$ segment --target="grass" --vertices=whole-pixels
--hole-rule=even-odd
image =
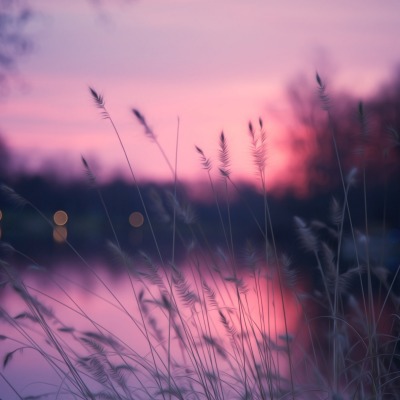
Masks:
[[[307,221],[294,215],[294,228],[304,252],[311,256],[311,264],[303,270],[292,265],[289,256],[278,253],[267,189],[267,135],[262,119],[248,127],[251,150],[263,198],[263,220],[253,220],[263,239],[262,249],[247,243],[241,254],[242,243],[236,243],[232,233],[230,192],[241,192],[232,179],[228,137],[222,132],[219,138],[219,158],[215,167],[202,148],[196,147],[200,163],[208,177],[219,216],[215,229],[220,229],[226,246],[215,248],[208,240],[190,207],[185,207],[178,193],[177,151],[173,163],[169,160],[143,115],[137,110],[131,111],[149,139],[159,148],[174,179],[174,189],[163,197],[156,194],[150,204],[144,197],[122,140],[102,96],[90,87],[91,97],[105,120],[109,122],[120,144],[140,199],[155,247],[154,254],[141,253],[134,257],[122,249],[105,201],[88,162],[82,159],[90,183],[97,191],[115,238],[109,245],[115,261],[124,271],[124,291],[120,292],[107,277],[82,257],[71,242],[65,241],[80,264],[96,283],[96,292],[87,287],[80,287],[102,309],[111,309],[123,328],[122,332],[89,314],[85,304],[78,301],[72,288],[79,284],[69,277],[59,277],[36,267],[29,273],[42,279],[46,277],[48,290],[44,291],[5,260],[1,261],[3,298],[20,302],[12,308],[7,301],[0,309],[0,317],[8,334],[0,334],[0,341],[4,344],[3,365],[0,380],[15,398],[100,399],[372,399],[400,399],[399,320],[398,266],[393,272],[374,262],[370,254],[370,230],[367,195],[367,163],[363,146],[368,138],[368,120],[363,105],[358,108],[361,164],[346,171],[342,164],[330,99],[322,80],[317,74],[317,88],[328,126],[341,184],[341,192],[327,207],[327,221]],[[6,374],[8,369],[21,365],[26,352],[40,360],[54,378],[30,396],[24,394],[30,387],[22,388]],[[354,226],[351,198],[353,188],[359,180],[362,187],[363,203],[356,205],[363,210],[364,220],[363,233]],[[154,226],[163,222],[171,228],[171,256],[167,258],[160,247]],[[52,229],[54,224],[36,206],[4,185],[2,191],[17,204],[33,208]],[[212,168],[218,168],[225,193],[219,191],[211,173]],[[182,244],[187,251],[183,266],[177,261],[175,249]],[[344,247],[349,240],[354,262],[343,262]],[[80,326],[72,326],[63,320],[68,312]],[[152,220],[149,207],[157,208],[160,220]],[[19,253],[9,245],[2,244],[3,248]],[[179,146],[179,120],[175,148]],[[255,212],[248,206],[249,217],[254,218]],[[37,266],[36,261],[28,259],[28,263]],[[314,279],[303,275],[312,273]]]

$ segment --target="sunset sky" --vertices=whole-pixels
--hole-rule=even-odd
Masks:
[[[361,98],[373,93],[381,83],[389,79],[400,60],[400,2],[393,0],[382,2],[361,0],[328,2],[317,0],[293,1],[237,0],[147,0],[108,2],[99,10],[90,1],[42,0],[30,3],[36,15],[27,28],[34,45],[33,51],[19,60],[19,73],[8,96],[0,103],[1,131],[18,164],[30,169],[57,168],[68,174],[83,175],[80,157],[85,156],[100,178],[106,179],[116,172],[128,173],[123,153],[108,121],[102,120],[90,97],[88,87],[92,86],[101,94],[127,148],[129,157],[139,179],[169,179],[171,174],[154,144],[145,137],[142,129],[129,111],[133,106],[143,113],[173,163],[174,159],[178,115],[180,120],[178,175],[183,181],[205,177],[193,145],[201,147],[208,156],[216,159],[218,152],[218,137],[222,129],[225,133],[232,157],[232,178],[239,179],[254,177],[247,132],[248,121],[262,117],[269,135],[269,178],[271,182],[291,181],[286,171],[295,158],[286,151],[286,129],[290,122],[290,109],[285,95],[288,84],[302,74],[312,83],[317,70],[327,81],[330,89],[348,91]]]

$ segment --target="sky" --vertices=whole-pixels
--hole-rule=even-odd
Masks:
[[[214,162],[214,171],[218,169],[218,141],[221,130],[225,133],[230,151],[232,178],[238,180],[255,180],[247,128],[249,119],[255,123],[261,116],[268,135],[268,185],[290,183],[291,177],[288,170],[302,167],[288,150],[287,126],[291,124],[291,111],[286,95],[288,85],[299,76],[305,76],[307,81],[313,82],[316,71],[328,81],[328,87],[338,91],[348,91],[361,98],[373,93],[381,83],[390,78],[400,58],[400,3],[396,0],[377,1],[361,0],[331,2],[316,0],[293,1],[237,0],[140,0],[107,2],[99,10],[91,1],[41,0],[29,3],[36,15],[26,29],[33,42],[33,51],[19,60],[19,72],[9,93],[0,103],[1,129],[3,138],[14,155],[16,164],[30,171],[51,170],[70,176],[84,176],[80,156],[85,157],[99,179],[109,179],[116,174],[128,175],[128,168],[122,149],[109,121],[102,119],[89,94],[89,85],[104,96],[107,109],[113,120],[126,149],[137,180],[167,180],[173,177],[155,144],[151,142],[131,112],[133,107],[141,111],[173,165],[177,148],[177,176],[183,181],[194,181],[206,178],[194,146],[199,146]]]

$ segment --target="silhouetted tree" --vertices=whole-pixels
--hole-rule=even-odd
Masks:
[[[25,31],[26,26],[28,22],[32,18],[33,14],[30,7],[23,1],[11,0],[0,0],[0,95],[7,91],[9,84],[10,77],[17,71],[17,61],[20,56],[27,53],[32,48],[32,41]]]
[[[391,180],[400,172],[399,134],[400,130],[400,68],[399,66],[390,82],[384,85],[373,95],[361,102],[349,93],[336,93],[327,86],[325,93],[328,97],[323,102],[319,96],[317,83],[312,83],[303,77],[299,78],[289,86],[287,94],[295,120],[294,128],[289,129],[290,140],[289,145],[296,160],[303,165],[303,181],[298,185],[308,194],[323,190],[329,190],[338,185],[340,181],[338,162],[333,142],[332,135],[334,135],[337,144],[340,162],[345,175],[353,167],[365,168],[371,181],[377,182],[383,178]],[[324,107],[328,107],[330,118]]]
[[[0,95],[4,95],[9,88],[10,78],[18,71],[18,59],[32,49],[33,45],[32,39],[27,31],[27,25],[34,17],[37,12],[46,11],[40,9],[41,5],[36,2],[25,0],[0,0]],[[93,5],[95,10],[104,14],[107,12],[105,6],[123,2],[129,3],[133,0],[82,0],[82,2],[86,1]]]
[[[0,137],[0,179],[3,180],[8,174],[10,170],[11,156],[10,152],[1,136]]]

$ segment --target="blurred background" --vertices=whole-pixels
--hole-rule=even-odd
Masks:
[[[56,233],[35,219],[34,213],[11,204],[3,195],[1,201],[1,238],[30,253],[46,248],[45,254],[61,251],[64,235],[89,251],[100,250],[111,233],[97,192],[90,187],[80,159],[84,156],[94,173],[122,239],[132,248],[151,246],[142,209],[120,145],[108,120],[103,120],[88,91],[89,85],[100,93],[125,145],[136,176],[148,199],[154,199],[154,190],[167,204],[173,177],[158,148],[145,134],[142,126],[132,113],[132,107],[141,111],[173,166],[178,145],[177,173],[182,197],[190,200],[196,220],[202,223],[206,232],[217,240],[215,204],[195,146],[199,146],[213,162],[212,176],[219,185],[218,144],[220,132],[225,132],[230,155],[231,178],[240,188],[241,195],[232,190],[233,211],[238,244],[246,239],[261,240],[252,220],[245,211],[243,199],[262,215],[262,200],[257,173],[251,155],[248,127],[249,120],[258,128],[258,118],[262,119],[268,142],[267,181],[278,236],[286,239],[282,246],[291,252],[298,246],[293,230],[292,215],[326,219],[332,194],[341,195],[339,173],[325,113],[321,108],[315,78],[316,71],[322,77],[330,97],[339,149],[345,172],[364,162],[357,149],[363,147],[366,156],[371,209],[369,216],[381,224],[385,207],[388,231],[394,236],[394,247],[398,248],[399,211],[397,206],[398,194],[399,150],[396,136],[399,129],[400,88],[398,2],[390,1],[383,6],[375,2],[356,1],[349,4],[331,4],[308,0],[295,7],[288,0],[271,5],[263,1],[138,1],[33,1],[1,0],[0,5],[0,72],[1,94],[0,179],[41,209],[48,218],[58,226]],[[368,129],[368,140],[364,139],[358,113],[359,101],[363,101]],[[54,220],[56,212],[66,213],[60,223]],[[165,245],[169,248],[170,233],[166,227]]]
[[[381,2],[363,0],[324,2],[317,0],[267,2],[262,0],[0,0],[0,322],[11,322],[1,325],[2,363],[0,396],[6,398],[40,398],[52,387],[61,389],[60,377],[49,375],[32,354],[16,354],[17,360],[10,362],[27,317],[13,277],[17,266],[27,288],[66,321],[63,329],[73,326],[83,329],[89,322],[99,320],[119,336],[132,340],[139,351],[145,349],[114,307],[115,293],[131,311],[133,298],[129,278],[140,288],[140,281],[120,266],[146,269],[149,258],[154,257],[153,271],[172,262],[188,275],[195,269],[203,281],[214,268],[219,275],[218,290],[231,284],[233,267],[245,261],[262,264],[263,284],[260,293],[266,296],[268,331],[274,323],[278,340],[300,340],[301,348],[311,352],[308,340],[303,341],[301,313],[293,296],[296,291],[317,300],[306,313],[326,315],[321,276],[315,256],[302,245],[293,218],[298,215],[319,240],[315,253],[340,259],[337,270],[349,295],[342,308],[347,312],[356,298],[366,300],[360,290],[364,283],[353,267],[375,266],[373,282],[378,308],[387,292],[399,305],[400,215],[400,3],[396,0]],[[264,225],[264,194],[251,149],[250,131],[266,136],[266,187],[274,236]],[[287,255],[278,264],[289,277],[284,292],[286,314],[276,310],[269,293],[279,293],[274,266],[256,251],[265,251],[265,236],[276,245],[278,252]],[[348,202],[352,220],[346,214],[341,254],[337,255],[339,224],[332,218],[340,212],[345,196],[331,133],[335,135],[343,176],[352,176]],[[328,359],[326,342],[336,337],[317,318],[314,334],[320,344],[321,361]],[[105,110],[97,108],[89,87],[104,98]],[[221,165],[221,131],[228,150],[227,162]],[[392,320],[394,312],[391,306],[381,308],[386,324]],[[122,263],[118,246],[136,262]],[[118,138],[124,145],[134,173],[134,180]],[[229,181],[222,179],[220,168],[230,170]],[[106,110],[120,136],[104,117]],[[391,366],[395,357],[383,350]],[[177,186],[169,164],[176,167]],[[398,381],[385,371],[385,381]],[[282,328],[288,315],[289,331]],[[394,340],[393,354],[398,351],[398,341]],[[232,233],[232,243],[227,238],[228,226]],[[321,106],[329,106],[329,116]]]

